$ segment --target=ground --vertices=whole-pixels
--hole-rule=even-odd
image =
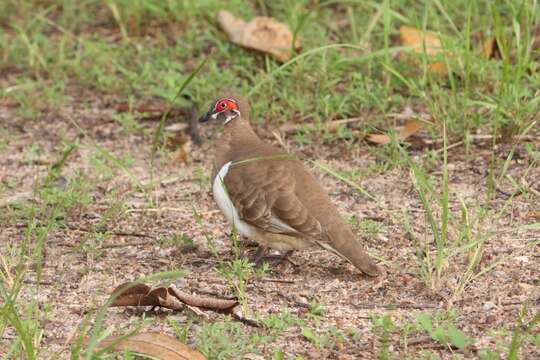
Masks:
[[[211,359],[433,359],[437,358],[530,359],[540,358],[540,128],[539,14],[533,2],[524,7],[510,2],[409,5],[407,1],[372,3],[257,2],[109,1],[64,2],[63,1],[4,2],[0,18],[1,59],[0,73],[0,353],[6,358],[41,359],[131,357],[92,349],[92,341],[111,335],[155,331],[174,336]],[[254,244],[238,238],[214,203],[210,189],[214,143],[220,137],[220,125],[194,123],[223,88],[233,88],[251,100],[253,126],[260,137],[299,156],[312,170],[371,255],[385,271],[378,279],[364,276],[350,264],[323,250],[294,252],[286,262],[255,267],[246,260],[254,251]],[[302,45],[293,61],[282,65],[270,57],[230,44],[216,24],[214,17],[223,6],[245,18],[263,14],[277,18],[298,32]],[[243,320],[211,310],[104,306],[117,285],[139,280],[153,286],[171,286],[199,296],[238,299]],[[444,51],[438,58],[398,56],[400,26],[433,29],[443,39]],[[477,35],[494,36],[501,49],[480,56]],[[369,140],[368,134],[395,134],[385,146]],[[413,120],[419,126],[410,137],[398,135]]]
[[[320,313],[306,325],[290,324],[270,342],[253,343],[254,351],[270,358],[279,348],[286,357],[298,355],[308,358],[370,358],[380,352],[382,344],[375,325],[382,316],[389,316],[394,324],[411,323],[421,311],[448,317],[475,342],[474,349],[466,352],[454,351],[430,339],[406,347],[405,341],[420,338],[416,329],[408,335],[390,328],[389,353],[419,354],[426,349],[440,357],[471,356],[483,349],[496,349],[504,343],[522,311],[533,313],[540,305],[538,258],[540,254],[538,230],[519,229],[538,209],[535,202],[520,195],[509,201],[501,189],[492,199],[486,199],[484,188],[487,163],[481,156],[482,148],[474,146],[473,156],[465,159],[460,148],[450,150],[448,163],[451,194],[450,209],[459,214],[461,197],[466,204],[489,203],[497,216],[484,220],[479,230],[486,238],[476,274],[481,274],[456,297],[452,297],[467,260],[465,254],[458,254],[444,265],[445,276],[434,289],[428,288],[419,273],[416,255],[417,247],[403,225],[402,216],[408,216],[414,233],[425,234],[425,212],[412,184],[407,168],[397,168],[364,178],[361,185],[377,198],[374,202],[334,177],[313,169],[344,215],[362,221],[369,234],[357,230],[371,254],[383,264],[387,275],[376,279],[366,278],[349,264],[322,250],[296,252],[288,262],[276,266],[268,276],[249,280],[245,290],[248,307],[259,317],[290,311],[290,317],[307,320],[314,303],[321,307]],[[125,135],[121,127],[110,120],[110,113],[100,110],[104,104],[96,103],[93,111],[75,107],[55,121],[37,121],[22,129],[8,121],[10,155],[1,158],[2,181],[18,184],[13,194],[30,193],[38,180],[46,176],[49,167],[61,154],[59,134],[66,138],[79,139],[78,151],[69,156],[60,179],[84,176],[85,185],[64,184],[61,180],[57,186],[90,186],[88,202],[69,209],[58,221],[45,240],[39,289],[36,293],[36,272],[30,269],[26,272],[21,297],[29,299],[36,296],[40,307],[47,308],[42,320],[44,356],[67,356],[69,348],[86,313],[102,305],[116,285],[161,271],[182,270],[187,274],[173,283],[188,292],[226,296],[235,295],[228,281],[217,269],[234,258],[229,237],[230,227],[216,208],[208,186],[213,142],[219,135],[219,127],[209,126],[202,129],[203,145],[193,147],[188,165],[171,160],[169,155],[158,155],[152,180],[149,170],[151,143],[144,135]],[[376,161],[365,143],[332,147],[322,145],[298,149],[285,138],[289,147],[340,171],[364,170]],[[188,343],[201,346],[196,334],[212,324],[224,324],[224,316],[208,311],[204,319],[185,312],[158,311],[147,316],[151,321],[145,328],[175,334],[169,322],[175,321],[179,327],[192,322]],[[110,174],[96,173],[92,160],[98,147],[121,159],[130,153],[129,176],[118,170]],[[28,224],[16,217],[16,211],[8,212],[1,242],[4,253],[23,241]],[[128,309],[108,309],[104,326],[118,330],[128,328],[140,320],[141,314]],[[526,159],[511,162],[508,171],[516,178],[525,170]],[[42,151],[38,156],[27,159],[23,149],[38,146]],[[269,128],[258,128],[257,132],[268,141],[276,142]],[[531,344],[524,347],[529,359],[540,353]],[[306,326],[319,336],[314,340],[301,334]],[[182,236],[196,246],[187,250],[182,240],[166,240]],[[242,333],[266,333],[242,324]],[[145,185],[145,192],[137,191],[132,176]],[[539,167],[529,172],[529,179],[540,179]],[[8,257],[4,259],[5,270],[14,266]],[[505,158],[508,152],[501,148],[496,155]],[[14,335],[9,329],[4,336],[4,342]],[[13,116],[8,110],[1,116],[6,120]],[[69,119],[79,124],[82,130],[76,128]],[[149,208],[147,195],[155,205]]]

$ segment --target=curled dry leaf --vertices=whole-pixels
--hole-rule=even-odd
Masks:
[[[169,293],[168,289],[163,287],[152,289],[148,286],[144,284],[125,283],[116,288],[113,292],[113,294],[118,294],[117,298],[114,301],[111,306],[159,306],[174,310],[179,310],[183,308],[183,304],[175,297]]]
[[[238,305],[238,301],[234,300],[226,299],[222,299],[200,296],[189,294],[170,286],[169,291],[176,296],[179,300],[188,305],[209,309],[214,310],[224,311],[229,310]]]
[[[484,57],[488,59],[502,59],[502,55],[500,49],[496,40],[495,37],[490,37],[483,43],[482,48],[482,52]]]
[[[179,310],[183,308],[184,304],[191,306],[203,308],[218,311],[228,311],[239,303],[235,300],[214,298],[189,294],[172,287],[167,288],[163,287],[152,289],[148,285],[137,283],[126,283],[119,286],[113,291],[113,295],[117,296],[111,306],[159,306],[174,310]]]
[[[422,122],[412,119],[406,121],[404,126],[396,129],[398,132],[397,136],[396,136],[398,140],[403,140],[407,138],[416,133],[422,129]],[[391,137],[386,134],[370,134],[367,138],[368,141],[373,143],[382,145],[387,144],[391,142]]]
[[[108,337],[99,343],[99,348],[111,347],[114,351],[123,351],[128,350],[162,360],[205,360],[206,358],[199,352],[187,346],[173,337],[163,334],[150,332],[148,333],[142,333],[123,339],[120,337]]]
[[[279,62],[285,62],[291,58],[292,52],[293,35],[289,28],[285,24],[281,23],[270,17],[256,17],[248,22],[236,17],[228,11],[223,10],[218,13],[217,18],[218,23],[221,28],[227,35],[230,41],[244,47],[264,52],[273,55]],[[294,46],[298,48],[298,40]]]
[[[421,54],[425,53],[428,57],[432,58],[438,55],[442,50],[442,44],[440,38],[433,33],[407,26],[401,26],[400,31],[400,39],[402,45],[411,47],[412,52]],[[446,66],[443,62],[433,62],[428,65],[428,69],[432,72],[438,74],[443,75],[447,74],[448,70]]]

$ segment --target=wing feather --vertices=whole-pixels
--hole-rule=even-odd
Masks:
[[[309,212],[296,195],[295,191],[297,186],[296,182],[290,167],[291,163],[286,161],[258,160],[232,165],[224,179],[224,183],[230,198],[237,210],[241,219],[257,227],[269,232],[292,235],[307,238],[322,239],[321,225]]]

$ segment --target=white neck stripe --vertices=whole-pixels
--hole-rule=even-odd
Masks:
[[[226,124],[237,117],[240,116],[240,112],[238,110],[234,109],[230,110],[235,114],[228,115],[223,123]]]

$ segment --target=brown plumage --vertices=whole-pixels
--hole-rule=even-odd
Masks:
[[[213,180],[224,166],[231,162],[225,176],[221,179],[229,198],[237,212],[239,219],[249,225],[249,236],[262,245],[279,250],[296,250],[320,246],[345,258],[363,272],[371,276],[379,276],[379,269],[364,251],[360,242],[342,218],[326,192],[304,164],[293,156],[261,140],[254,132],[249,123],[249,107],[246,101],[239,96],[227,95],[218,99],[232,99],[238,106],[239,115],[231,120],[226,120],[221,136],[217,141]],[[218,115],[225,117],[232,113],[224,111]],[[215,107],[208,112],[207,117],[217,108],[217,101]]]

